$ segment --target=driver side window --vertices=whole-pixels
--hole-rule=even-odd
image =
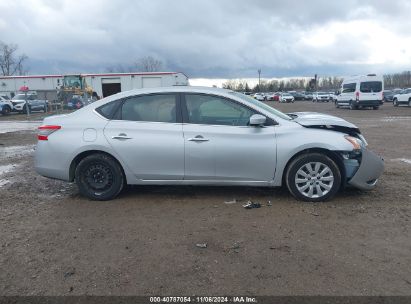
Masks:
[[[239,104],[226,99],[210,95],[196,94],[186,94],[185,98],[187,109],[189,123],[196,124],[218,125],[241,126],[247,126],[249,122],[249,118],[256,113],[255,111]]]

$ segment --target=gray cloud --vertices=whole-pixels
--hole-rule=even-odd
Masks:
[[[112,65],[130,63],[143,56],[152,55],[162,60],[170,70],[180,70],[193,77],[254,77],[256,69],[262,68],[266,77],[310,75],[314,73],[329,75],[373,70],[388,71],[407,68],[411,58],[407,45],[383,46],[386,39],[401,44],[401,40],[410,41],[411,35],[407,29],[411,25],[408,16],[411,12],[410,1],[358,0],[334,1],[317,0],[305,1],[227,0],[223,1],[147,0],[134,1],[128,0],[69,0],[0,0],[0,40],[19,44],[20,50],[30,56],[30,73],[83,72],[100,72]],[[397,47],[404,48],[404,52],[394,52]],[[380,45],[372,45],[378,40]],[[376,50],[385,46],[385,50]]]

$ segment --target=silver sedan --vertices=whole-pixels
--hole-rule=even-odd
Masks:
[[[94,200],[108,200],[118,196],[125,184],[144,185],[215,185],[261,186],[272,187],[286,185],[293,196],[300,200],[316,202],[329,199],[347,184],[363,190],[373,189],[384,168],[383,160],[368,149],[366,141],[356,126],[342,119],[333,116],[304,112],[284,114],[261,102],[242,94],[227,90],[186,86],[136,90],[120,93],[98,101],[70,114],[47,117],[38,131],[38,141],[35,157],[35,170],[43,176],[77,183],[80,193]]]

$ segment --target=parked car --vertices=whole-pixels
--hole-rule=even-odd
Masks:
[[[291,103],[289,102],[293,103],[295,100],[294,96],[290,95],[289,93],[283,92],[285,93],[280,93],[279,98],[279,102],[284,103]]]
[[[265,94],[261,93],[255,93],[254,96],[255,99],[260,101],[264,101],[268,99],[266,97]]]
[[[5,97],[0,96],[0,112],[2,115],[6,115],[10,114],[13,109],[13,105],[10,101],[10,100],[3,98]]]
[[[394,106],[405,105],[411,106],[411,88],[407,88],[409,89],[405,89],[399,94],[397,94],[393,96],[393,104]]]
[[[67,102],[67,109],[79,109],[83,107],[85,105],[83,101],[81,96],[77,95],[73,95],[71,99]]]
[[[305,92],[305,100],[313,100],[313,93],[311,92]]]
[[[279,101],[279,99],[280,93],[276,92],[278,93],[271,93],[266,95],[266,99],[270,101]]]
[[[330,101],[331,101],[335,102],[337,99],[337,94],[334,92],[328,92],[329,97]]]
[[[349,106],[352,110],[364,107],[371,107],[376,110],[379,109],[383,99],[383,94],[384,86],[383,77],[372,74],[368,74],[368,75],[345,78],[342,83],[341,94],[337,96],[336,106],[337,108],[341,106]]]
[[[68,115],[48,116],[38,130],[38,141],[35,153],[35,171],[46,177],[77,183],[80,193],[94,200],[107,200],[115,198],[126,184],[149,185],[214,185],[261,186],[272,187],[285,185],[297,199],[314,202],[329,199],[347,184],[360,189],[369,190],[375,187],[384,167],[383,160],[367,148],[367,143],[356,126],[340,118],[316,113],[295,113],[285,114],[261,102],[242,94],[228,90],[187,86],[142,89],[119,93],[95,102]]]
[[[313,97],[312,101],[315,102],[328,102],[332,99],[331,98],[327,92],[315,92],[314,94],[313,92]]]
[[[292,92],[294,93],[290,93],[294,98],[295,101],[300,101],[305,100],[305,94],[304,94],[301,92]]]
[[[386,102],[392,102],[393,100],[394,95],[395,95],[394,91],[390,90],[384,90],[383,93],[383,100]],[[398,91],[397,95],[399,93]]]
[[[15,96],[11,99],[11,101],[13,105],[14,111],[25,113],[27,112],[27,105],[30,112],[35,111],[40,111],[47,112],[47,104],[48,104],[47,100],[42,100],[38,99],[37,94],[38,93],[32,92],[28,93],[20,93]]]

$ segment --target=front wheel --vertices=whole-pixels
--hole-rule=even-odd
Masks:
[[[11,111],[11,108],[8,106],[4,106],[2,110],[2,114],[5,115],[9,115]]]
[[[393,101],[393,106],[396,107],[398,106],[398,100],[395,98]]]
[[[75,179],[81,194],[93,200],[100,200],[98,201],[110,200],[116,197],[121,191],[124,185],[124,178],[121,167],[116,160],[107,155],[98,153],[90,155],[81,160],[75,171]]]
[[[354,101],[351,101],[350,104],[350,109],[352,110],[356,110],[358,108],[354,103]]]
[[[287,169],[285,179],[287,186],[290,192],[296,199],[311,202],[325,201],[331,198],[339,191],[341,184],[341,173],[336,163],[332,159],[325,155],[320,153],[310,153],[299,156],[292,161]]]

